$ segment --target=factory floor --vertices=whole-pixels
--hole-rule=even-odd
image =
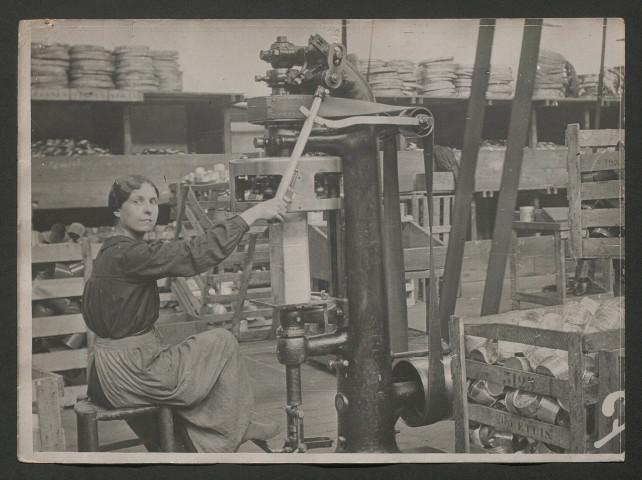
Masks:
[[[285,430],[285,367],[277,362],[274,339],[262,341],[242,343],[241,347],[249,374],[253,381],[256,411],[278,422],[281,426],[281,434],[269,443],[274,448],[281,448]],[[336,393],[336,380],[333,373],[321,365],[308,363],[301,367],[303,400],[302,408],[305,413],[305,433],[307,437],[327,436],[336,441],[336,411],[334,405],[334,397]],[[396,424],[398,446],[403,453],[454,453],[454,421],[446,420],[429,426],[416,428],[407,427],[401,420]],[[428,346],[425,334],[425,302],[418,302],[408,307],[409,327],[409,350],[416,350]],[[479,316],[483,287],[481,283],[477,286],[470,284],[462,289],[463,296],[457,299],[456,314],[464,316]],[[124,421],[99,422],[100,443],[107,443],[132,438],[133,434]],[[77,451],[77,438],[75,414],[72,408],[65,408],[62,419],[68,451]],[[509,287],[506,283],[499,312],[511,310]],[[254,443],[248,442],[240,447],[239,452],[262,452]],[[144,447],[140,446],[121,451],[134,452],[145,452]],[[314,453],[333,452],[335,448],[316,449]]]

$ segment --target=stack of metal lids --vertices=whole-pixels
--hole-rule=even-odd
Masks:
[[[456,76],[453,82],[455,89],[455,96],[460,97],[466,97],[470,96],[472,83],[472,78],[474,67],[473,65],[465,64],[456,64],[455,72]]]
[[[500,96],[510,96],[513,92],[512,82],[514,79],[512,75],[512,69],[504,65],[491,65],[489,80],[487,91],[487,97]]]
[[[566,87],[568,83],[566,68],[566,59],[558,53],[546,50],[540,50],[539,54],[533,97],[543,97],[548,98],[565,97],[566,93]]]
[[[420,93],[425,96],[434,97],[447,97],[455,95],[455,86],[453,82],[456,78],[456,66],[451,55],[426,59],[420,62],[417,72],[418,81],[421,86]]]
[[[370,60],[372,61],[361,62],[360,68],[367,79],[372,89],[375,96],[399,96],[402,94],[403,82],[398,75],[396,65],[392,65],[380,60]]]
[[[115,80],[117,88],[126,90],[145,91],[152,91],[158,89],[158,81],[155,75],[154,70],[152,57],[148,46],[133,45],[117,47],[114,51],[115,66]]]
[[[404,95],[411,96],[416,95],[417,91],[422,87],[418,83],[416,72],[416,65],[409,60],[394,60],[386,63],[387,66],[393,66],[397,68],[397,74],[402,83],[401,92]]]
[[[152,61],[154,73],[158,82],[158,89],[162,91],[182,91],[182,73],[179,69],[178,58],[179,53],[177,51],[165,50],[151,51]]]
[[[68,46],[63,44],[56,44],[46,45],[35,43],[31,43],[31,86],[34,88],[68,88],[68,77],[70,61],[69,58]]]
[[[78,88],[92,88],[113,89],[114,85],[112,77],[114,72],[114,66],[111,60],[110,52],[101,46],[89,45],[74,45],[69,50],[71,59],[70,80],[71,87]]]

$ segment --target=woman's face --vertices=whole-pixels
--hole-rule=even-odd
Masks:
[[[158,214],[158,198],[155,190],[151,184],[144,183],[139,189],[132,191],[129,197],[115,214],[120,220],[120,225],[129,232],[136,238],[141,238],[144,234],[153,230],[157,220]]]

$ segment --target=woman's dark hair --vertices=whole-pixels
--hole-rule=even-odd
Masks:
[[[159,191],[152,181],[146,177],[141,175],[126,175],[115,180],[109,192],[108,205],[111,211],[114,212],[120,209],[124,202],[129,198],[132,191],[139,189],[146,183],[151,185],[155,191],[158,198],[159,196]]]

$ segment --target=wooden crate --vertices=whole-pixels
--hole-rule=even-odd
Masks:
[[[583,377],[585,370],[585,354],[620,348],[623,342],[624,329],[582,335],[576,332],[565,332],[526,327],[516,325],[523,312],[510,313],[465,320],[456,316],[451,317],[449,328],[454,357],[452,364],[454,399],[455,433],[455,449],[457,453],[470,453],[469,421],[474,421],[563,448],[566,453],[602,453],[596,446],[598,428],[590,437],[587,432],[587,406],[599,407],[598,403],[607,390],[624,389],[619,383],[598,377],[597,383],[585,384]],[[511,369],[498,365],[491,365],[465,358],[465,345],[464,340],[467,335],[569,351],[569,380],[563,380],[538,374]],[[569,404],[570,424],[569,429],[484,406],[468,402],[466,380],[470,378],[496,382],[508,387],[562,399]]]
[[[447,245],[451,226],[451,214],[454,204],[454,195],[433,195],[433,210],[432,229],[433,235]],[[425,192],[416,191],[405,194],[400,194],[400,200],[406,214],[412,216],[414,222],[419,225],[427,231],[429,226],[429,219],[428,198]]]

